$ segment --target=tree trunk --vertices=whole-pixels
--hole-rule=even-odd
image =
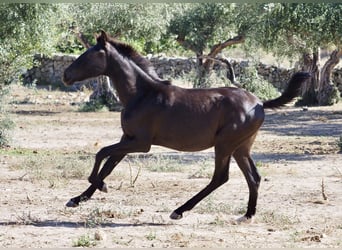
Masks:
[[[115,90],[109,77],[105,76],[99,76],[97,79],[97,84],[96,88],[89,98],[92,101],[98,101],[105,105],[109,108],[110,111],[118,111],[121,109],[121,105],[118,97]]]
[[[342,47],[341,49],[337,49],[332,52],[329,59],[327,61],[322,68],[320,72],[320,79],[319,83],[317,87],[317,96],[318,104],[321,105],[332,105],[338,101],[338,91],[336,85],[335,87],[333,83],[331,80],[331,74],[333,69],[339,62],[340,58],[342,55]]]
[[[338,101],[338,91],[336,86],[332,83],[331,78],[331,73],[334,67],[339,63],[339,59],[342,55],[342,49],[337,49],[331,53],[330,57],[322,68],[320,65],[319,50],[311,54],[303,54],[303,65],[302,70],[311,72],[313,77],[305,82],[302,88],[302,98],[301,104],[310,105],[332,105]]]
[[[311,78],[304,82],[303,86],[302,87],[302,94],[301,92],[302,99],[300,102],[301,105],[316,105],[319,103],[318,102],[316,94],[315,87],[317,84],[319,77],[319,72],[318,68],[319,60],[319,51],[315,51],[317,52],[311,53],[313,54],[307,53],[303,55],[303,65],[301,70],[310,72],[312,74],[312,78]]]
[[[227,78],[229,79],[232,84],[239,88],[241,88],[241,84],[238,82],[237,82],[234,69],[232,65],[227,58],[225,58],[219,57],[218,60],[225,64],[228,70],[227,74]]]
[[[240,35],[237,36],[229,39],[221,43],[219,43],[213,46],[207,56],[205,56],[205,62],[201,61],[201,65],[198,66],[198,72],[197,76],[198,80],[196,82],[194,86],[195,87],[203,88],[212,86],[208,80],[208,77],[212,69],[217,56],[221,51],[227,47],[244,42],[245,40],[244,36]]]
[[[195,88],[201,88],[210,87],[210,83],[208,81],[208,76],[214,64],[216,56],[225,48],[237,44],[245,42],[245,37],[242,35],[238,35],[238,36],[228,39],[225,41],[217,44],[212,47],[208,55],[206,56],[203,55],[203,51],[198,51],[198,49],[191,46],[185,39],[185,37],[178,36],[176,40],[179,44],[185,48],[195,52],[197,60],[197,74],[196,79],[194,85]]]

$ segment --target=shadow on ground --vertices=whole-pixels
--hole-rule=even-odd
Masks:
[[[62,227],[69,228],[84,228],[88,227],[85,222],[76,222],[64,221],[48,220],[45,220],[41,221],[25,223],[18,223],[18,221],[16,221],[0,222],[0,226],[25,226],[44,227],[54,227],[58,228]],[[163,226],[161,227],[168,226],[172,225],[174,224],[166,223],[117,223],[107,222],[103,222],[99,225],[96,225],[102,228],[111,227],[109,228],[131,227],[140,227],[149,226],[156,227]]]
[[[297,110],[285,111],[283,110],[278,112],[267,113],[265,121],[261,129],[262,130],[270,132],[276,135],[287,135],[310,136],[340,136],[342,133],[342,111],[311,110],[305,111],[301,110]]]

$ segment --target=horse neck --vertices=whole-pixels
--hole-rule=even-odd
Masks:
[[[122,55],[114,55],[108,58],[110,58],[108,62],[109,67],[106,74],[110,77],[118,94],[120,101],[125,108],[129,102],[144,94],[143,92],[150,91],[148,90],[152,87],[151,83],[152,79],[148,76],[141,69],[128,59],[123,57]]]

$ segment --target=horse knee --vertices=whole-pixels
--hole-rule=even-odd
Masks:
[[[108,152],[105,151],[107,151],[106,148],[103,148],[101,149],[96,153],[95,158],[95,162],[99,164],[103,159],[109,156]]]

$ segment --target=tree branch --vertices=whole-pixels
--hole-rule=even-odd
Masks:
[[[198,50],[188,42],[186,41],[184,36],[178,35],[176,39],[177,42],[184,48],[192,51],[196,54],[198,54]]]
[[[74,26],[70,27],[70,29],[75,35],[77,39],[83,46],[83,47],[87,49],[91,47],[90,43],[88,41],[84,35],[79,29],[77,26]]]
[[[245,37],[241,35],[238,35],[238,36],[231,38],[222,43],[217,44],[213,46],[209,54],[207,55],[210,57],[215,58],[217,54],[221,52],[224,49],[229,46],[231,46],[237,44],[244,43],[245,39]]]
[[[238,36],[231,38],[222,43],[217,44],[212,47],[210,52],[208,55],[208,59],[205,61],[204,66],[207,72],[208,71],[209,71],[212,66],[214,62],[211,58],[215,58],[221,51],[227,47],[237,44],[244,43],[245,39],[246,38],[242,35],[238,35]]]

